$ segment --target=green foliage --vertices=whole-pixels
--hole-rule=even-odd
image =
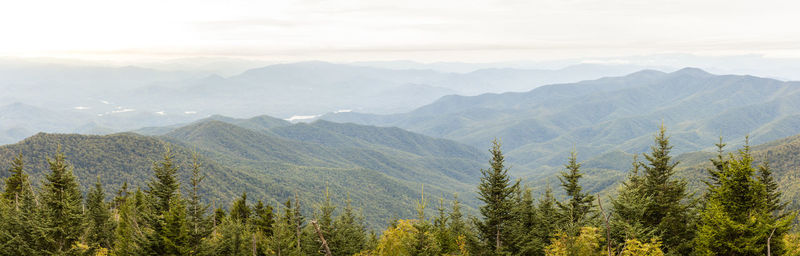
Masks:
[[[494,140],[490,152],[492,156],[489,169],[481,169],[481,181],[478,187],[478,191],[479,199],[486,204],[480,207],[480,213],[484,220],[476,223],[480,231],[480,238],[489,252],[501,252],[503,245],[511,242],[507,232],[510,230],[511,211],[513,207],[513,195],[518,190],[519,182],[512,183],[508,174],[508,169],[504,167],[504,157],[501,150],[501,145],[498,140]]]
[[[569,230],[569,233],[577,233],[581,227],[592,224],[596,216],[593,209],[594,196],[584,192],[579,182],[580,179],[583,175],[580,170],[581,164],[577,162],[577,153],[573,150],[565,167],[567,172],[562,172],[559,178],[568,198],[568,202],[557,202],[559,208],[560,222],[564,228]]]
[[[40,249],[48,253],[56,254],[73,255],[77,254],[81,251],[75,247],[84,231],[83,218],[82,196],[75,177],[72,172],[72,168],[67,162],[64,154],[59,149],[53,159],[48,159],[51,173],[46,176],[46,181],[42,184],[41,200],[43,209],[42,230],[44,236],[42,240]]]
[[[26,190],[25,186],[30,184],[27,184],[28,180],[28,176],[24,171],[24,166],[23,157],[21,153],[12,160],[11,165],[9,171],[11,174],[5,181],[5,188],[3,192],[2,197],[9,202],[13,202],[17,201],[19,196],[23,193],[23,190]]]
[[[647,162],[643,163],[634,162],[632,171],[627,181],[623,183],[617,199],[613,200],[614,212],[612,216],[615,223],[615,236],[618,242],[632,238],[646,240],[657,238],[663,239],[667,254],[686,255],[691,251],[694,234],[694,199],[687,194],[686,181],[674,177],[674,168],[678,163],[671,160],[670,151],[672,147],[667,136],[663,124],[655,138],[655,145],[651,147],[651,154],[643,154]],[[639,168],[643,169],[643,174],[639,174]]]
[[[695,241],[696,245],[695,251],[700,255],[714,255],[718,254],[727,255],[766,255],[767,239],[772,236],[770,246],[775,255],[780,255],[783,251],[782,238],[788,230],[795,215],[778,218],[773,215],[770,199],[766,186],[757,178],[749,145],[743,148],[739,150],[738,157],[730,156],[730,160],[725,162],[719,176],[719,185],[709,187],[708,200],[700,215],[701,221]]]
[[[113,233],[115,228],[115,224],[111,219],[111,215],[109,207],[105,202],[105,194],[99,177],[98,177],[94,188],[90,190],[87,196],[87,201],[86,205],[87,211],[86,217],[87,229],[88,234],[86,239],[90,249],[89,253],[92,254],[102,248],[109,249],[114,245],[114,238]]]

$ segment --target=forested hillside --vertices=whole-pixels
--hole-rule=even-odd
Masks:
[[[450,198],[456,192],[463,197],[468,211],[476,203],[471,187],[475,184],[484,154],[473,148],[450,141],[415,134],[394,128],[380,128],[346,124],[336,124],[322,121],[310,124],[273,123],[274,119],[262,116],[250,119],[237,119],[217,117],[181,127],[157,129],[167,132],[164,136],[147,136],[128,133],[101,136],[58,134],[38,134],[19,143],[0,147],[1,168],[7,168],[15,155],[22,152],[29,167],[28,171],[36,185],[44,177],[47,157],[52,157],[60,146],[67,159],[75,166],[75,173],[82,187],[87,190],[98,175],[111,192],[126,182],[132,187],[141,186],[150,178],[149,169],[167,144],[173,149],[181,181],[189,181],[188,167],[193,151],[198,154],[207,178],[202,193],[213,200],[229,201],[244,192],[271,205],[275,205],[296,194],[311,206],[324,200],[323,192],[327,186],[336,205],[343,205],[346,198],[350,198],[354,207],[361,210],[371,228],[381,226],[393,217],[413,216],[412,198],[418,197],[422,184],[430,195]],[[0,177],[6,177],[9,173],[1,173]]]
[[[562,160],[574,145],[582,160],[588,160],[612,152],[645,152],[653,131],[662,122],[670,128],[676,154],[712,148],[719,136],[732,139],[728,143],[735,147],[743,144],[745,135],[749,134],[753,143],[762,143],[800,133],[797,123],[800,117],[800,83],[748,76],[728,75],[714,75],[695,68],[687,68],[671,73],[647,70],[620,77],[611,77],[575,83],[547,85],[522,93],[487,94],[469,97],[461,96],[447,96],[433,103],[404,114],[376,115],[353,113],[340,113],[325,115],[323,119],[339,122],[350,122],[382,126],[394,126],[432,136],[451,139],[483,149],[492,138],[501,138],[507,148],[509,162],[516,164],[514,174],[522,176],[556,173]]]
[[[490,150],[489,168],[480,168],[480,182],[473,188],[477,193],[477,213],[467,213],[457,197],[447,199],[420,193],[418,199],[409,198],[411,190],[388,191],[385,184],[351,184],[354,194],[391,194],[393,200],[413,204],[401,206],[417,214],[388,220],[379,235],[367,228],[363,212],[354,207],[352,197],[337,205],[327,183],[320,193],[320,201],[310,204],[305,195],[285,195],[285,203],[270,204],[249,190],[232,199],[218,201],[213,189],[224,185],[248,186],[218,174],[249,175],[217,168],[215,163],[202,160],[195,154],[187,160],[177,156],[186,154],[183,148],[163,148],[146,171],[138,168],[143,156],[159,153],[147,149],[165,145],[155,138],[129,134],[94,136],[40,134],[10,148],[3,148],[2,156],[11,159],[0,200],[0,255],[333,255],[535,255],[558,256],[589,255],[797,255],[800,251],[800,235],[792,231],[797,215],[796,206],[783,199],[780,182],[788,175],[754,160],[757,156],[782,162],[777,166],[792,166],[799,139],[795,137],[762,146],[755,152],[748,144],[725,156],[722,151],[710,159],[710,166],[690,177],[684,177],[672,156],[672,146],[663,125],[653,138],[651,150],[634,159],[624,181],[606,201],[583,187],[594,182],[584,177],[584,167],[573,150],[566,160],[557,186],[536,197],[530,187],[510,177],[501,142],[495,140]],[[288,142],[279,140],[267,141],[221,121],[210,120],[171,131],[168,136],[229,155],[246,155]],[[77,177],[87,175],[83,168],[113,168],[117,160],[128,161],[122,168],[107,173],[122,177],[130,172],[149,177],[134,189],[128,183],[109,192],[99,174],[93,185],[83,189]],[[39,158],[38,150],[52,146],[52,141],[79,146],[84,149],[58,147],[45,164],[36,161],[26,164],[25,153]],[[259,149],[240,140],[229,144],[203,138],[225,138],[228,132],[267,146]],[[126,144],[103,149],[98,143],[112,141]],[[63,150],[76,151],[74,165],[66,157]],[[364,202],[368,209],[388,206],[379,202]],[[36,187],[28,173],[43,177]],[[103,159],[113,153],[129,159]],[[684,157],[689,163],[703,157],[695,155]],[[133,151],[119,150],[133,146],[143,147]],[[275,183],[290,184],[279,177]],[[698,180],[704,184],[699,188],[693,187]],[[337,179],[333,173],[323,178]],[[294,183],[296,192],[303,186]],[[553,196],[556,188],[562,196]],[[394,214],[404,209],[390,209]]]

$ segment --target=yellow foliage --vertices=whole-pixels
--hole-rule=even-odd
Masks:
[[[598,228],[592,227],[583,227],[577,237],[568,235],[563,232],[559,232],[552,240],[550,245],[545,248],[545,254],[548,256],[574,256],[572,255],[598,256],[603,255],[600,244],[603,240]]]
[[[786,251],[783,256],[800,256],[800,234],[796,233],[792,233],[790,234],[786,234],[783,238],[784,247]]]
[[[661,247],[661,243],[658,239],[652,238],[649,243],[643,243],[635,239],[630,239],[626,241],[624,248],[620,255],[625,256],[663,256],[664,254],[660,248]]]
[[[365,251],[355,255],[366,256],[403,256],[410,255],[409,249],[412,248],[414,240],[414,234],[418,231],[414,225],[415,220],[398,220],[396,226],[388,228],[384,231],[380,239],[379,239],[377,248],[373,251]]]

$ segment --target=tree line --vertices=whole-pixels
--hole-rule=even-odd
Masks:
[[[656,135],[650,152],[642,154],[643,160],[634,157],[630,171],[614,197],[604,200],[583,190],[580,181],[583,174],[575,152],[570,155],[559,178],[566,198],[557,199],[550,187],[536,199],[529,188],[508,174],[500,141],[493,141],[489,168],[480,170],[482,177],[477,189],[481,203],[478,216],[466,216],[456,194],[449,200],[440,197],[431,212],[424,193],[417,203],[417,217],[413,219],[394,219],[379,235],[367,229],[362,216],[347,201],[341,209],[333,204],[329,192],[324,190],[325,200],[318,205],[306,206],[296,195],[281,205],[268,205],[259,200],[249,200],[245,193],[225,207],[213,207],[206,203],[199,192],[205,176],[196,155],[190,167],[191,178],[185,189],[177,179],[179,168],[173,161],[173,153],[167,147],[161,159],[152,165],[152,177],[144,187],[133,188],[125,184],[111,195],[106,195],[100,177],[84,196],[63,153],[59,150],[48,161],[50,172],[39,186],[34,186],[27,176],[22,154],[13,159],[0,201],[0,255],[459,255],[800,255],[800,238],[792,229],[797,213],[788,209],[768,164],[755,166],[748,144],[734,153],[724,154],[725,144],[720,140],[717,157],[710,160],[714,167],[707,170],[706,191],[701,195],[688,194],[685,180],[675,177],[676,161],[671,160],[669,138],[663,125]],[[301,207],[312,207],[314,213],[310,216],[301,215]]]

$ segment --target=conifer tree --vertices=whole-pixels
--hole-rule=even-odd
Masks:
[[[332,241],[330,241],[333,247],[331,249],[333,255],[353,255],[363,250],[367,249],[367,244],[366,228],[363,221],[363,218],[356,214],[351,204],[351,200],[348,198],[345,203],[345,207],[343,208],[342,213],[332,222]]]
[[[435,230],[435,237],[438,244],[440,248],[442,254],[448,254],[452,252],[456,252],[458,248],[456,244],[455,238],[448,227],[449,217],[446,207],[445,208],[444,198],[440,198],[439,203],[437,207],[437,214],[433,221],[433,223]]]
[[[273,212],[273,208],[268,205],[265,206],[261,200],[258,200],[253,210],[253,224],[257,230],[261,232],[266,236],[271,236],[274,223]]]
[[[200,171],[201,165],[198,159],[198,155],[194,152],[192,159],[192,176],[190,180],[191,190],[191,196],[188,202],[187,211],[187,222],[189,226],[188,245],[191,249],[191,254],[196,255],[200,253],[200,247],[202,239],[208,236],[212,231],[212,222],[213,220],[206,215],[209,207],[201,202],[200,186],[205,177]]]
[[[514,218],[512,224],[512,232],[510,233],[513,242],[509,247],[509,252],[513,255],[534,255],[541,254],[544,248],[544,242],[537,236],[536,229],[542,228],[543,224],[540,220],[540,217],[535,205],[531,189],[527,187],[517,193],[516,200],[517,201],[513,211]]]
[[[518,188],[519,183],[512,183],[508,174],[508,169],[504,167],[504,158],[501,148],[501,143],[497,140],[493,140],[492,147],[489,151],[492,156],[489,169],[481,170],[482,175],[478,189],[479,198],[485,205],[479,207],[483,220],[476,223],[480,232],[481,239],[486,249],[491,252],[500,252],[508,239],[507,233],[513,205],[513,195]]]
[[[116,227],[112,221],[108,205],[104,202],[105,194],[99,177],[98,177],[94,186],[87,195],[87,232],[88,230],[87,241],[90,248],[89,254],[92,254],[101,248],[109,249],[112,248],[114,239],[113,232]]]
[[[695,221],[693,212],[696,202],[688,195],[685,180],[673,177],[675,173],[674,169],[678,162],[671,160],[670,152],[672,147],[669,143],[669,138],[666,134],[666,127],[662,124],[654,140],[655,145],[651,147],[651,154],[644,154],[647,163],[641,164],[643,175],[639,189],[634,191],[639,193],[639,199],[648,199],[642,218],[638,220],[645,226],[654,229],[654,235],[660,237],[665,247],[664,253],[671,254],[686,255],[692,250],[691,242],[693,238]],[[648,240],[653,237],[642,237],[641,241]],[[632,220],[636,220],[634,216],[629,216]]]
[[[730,156],[730,160],[726,161],[719,176],[719,186],[709,187],[708,201],[701,213],[701,220],[695,240],[695,253],[699,255],[767,255],[767,238],[773,236],[770,245],[772,255],[782,255],[783,245],[780,241],[789,228],[794,216],[788,216],[777,218],[772,213],[766,186],[757,178],[749,146],[745,145],[739,152],[738,157]]]
[[[148,188],[147,192],[148,206],[147,210],[143,216],[148,223],[148,227],[153,232],[145,232],[146,241],[143,248],[147,254],[156,255],[167,255],[184,251],[188,241],[185,236],[186,217],[185,216],[186,207],[181,198],[177,176],[178,167],[174,165],[173,160],[174,156],[168,145],[165,149],[162,160],[153,164],[153,168],[154,178],[147,184]],[[173,206],[180,206],[180,209],[172,209]]]
[[[249,219],[251,214],[251,210],[247,203],[247,197],[246,192],[243,192],[241,197],[233,202],[230,210],[229,215],[232,221],[237,221],[241,223],[246,223]]]
[[[758,171],[758,175],[757,180],[764,185],[765,189],[766,197],[766,203],[768,210],[776,216],[785,216],[785,213],[781,213],[789,203],[781,201],[782,194],[779,189],[777,182],[775,181],[773,177],[771,168],[769,167],[769,163],[766,162],[759,166]]]
[[[559,178],[568,198],[567,202],[556,202],[560,210],[559,214],[561,223],[570,235],[577,235],[581,227],[586,226],[593,222],[596,216],[593,211],[593,206],[594,196],[583,192],[579,181],[583,174],[580,171],[581,164],[577,162],[577,153],[573,150],[570,155],[568,162],[565,166],[566,172],[562,171]]]
[[[559,219],[559,215],[557,206],[557,202],[552,192],[552,189],[548,183],[544,195],[539,200],[537,207],[537,213],[539,220],[539,227],[534,230],[535,235],[538,240],[543,242],[542,246],[548,246],[556,232],[557,224]],[[543,250],[540,250],[533,255],[539,255],[543,254]]]
[[[40,242],[44,239],[41,217],[42,213],[31,188],[31,184],[26,175],[21,177],[20,191],[14,192],[15,196],[13,202],[0,197],[0,255],[34,255],[47,253],[41,250]]]
[[[12,161],[9,171],[11,174],[5,181],[5,188],[2,197],[6,200],[11,203],[10,205],[16,204],[16,203],[23,192],[26,188],[24,187],[27,183],[28,179],[28,175],[24,171],[24,165],[23,156],[20,152]]]
[[[614,243],[621,244],[630,239],[645,239],[655,236],[655,227],[647,226],[643,223],[647,209],[648,204],[651,199],[642,189],[644,184],[643,177],[640,172],[641,163],[638,160],[638,155],[634,155],[631,169],[627,176],[627,180],[623,181],[618,190],[617,198],[611,198],[612,208],[610,219],[610,227]]]
[[[118,197],[119,200],[114,200],[119,203],[118,208],[118,219],[114,235],[114,255],[124,256],[133,255],[138,255],[142,254],[140,244],[144,239],[142,231],[142,220],[140,217],[140,209],[137,205],[143,205],[143,202],[137,202],[137,197],[140,201],[144,196],[139,188],[133,196],[125,194]]]
[[[79,186],[72,171],[72,166],[69,165],[59,147],[59,148],[54,158],[48,159],[49,167],[51,173],[46,176],[46,179],[42,186],[41,199],[44,210],[43,215],[43,231],[44,237],[41,242],[41,249],[49,254],[64,255],[74,255],[80,252],[75,246],[84,232],[83,220],[82,196]]]

